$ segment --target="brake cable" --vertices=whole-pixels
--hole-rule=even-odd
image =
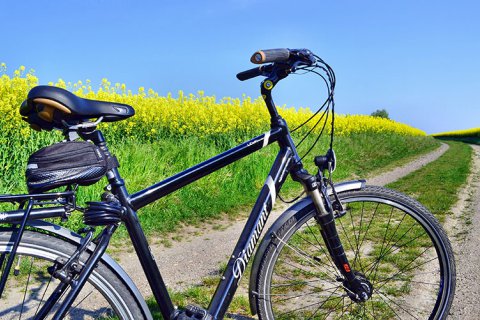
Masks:
[[[295,71],[305,70],[305,72],[300,74],[296,73],[291,73],[294,74],[301,75],[309,73],[313,73],[321,77],[327,88],[327,97],[323,104],[319,107],[317,111],[301,124],[293,129],[292,133],[298,130],[307,124],[320,114],[320,118],[316,122],[308,131],[296,145],[298,148],[317,127],[325,117],[322,128],[314,142],[301,158],[302,160],[314,149],[321,137],[324,131],[329,118],[329,114],[332,114],[331,120],[330,143],[330,149],[333,153],[334,132],[335,110],[334,91],[336,82],[336,78],[333,69],[318,56],[314,55],[318,62],[313,67],[309,66],[310,67],[297,68]],[[343,207],[339,201],[334,188],[332,180],[332,174],[333,170],[329,164],[329,172],[328,179],[326,179],[326,183],[332,188],[334,197],[337,203],[340,203],[340,211],[342,211]],[[278,193],[278,196],[283,203],[292,203],[296,201],[304,195],[305,191],[302,192],[292,200],[285,200]],[[325,76],[316,70],[318,68],[325,72]]]

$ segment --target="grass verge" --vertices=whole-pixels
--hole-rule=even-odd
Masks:
[[[472,149],[469,145],[458,142],[447,142],[450,147],[439,159],[401,179],[388,185],[388,187],[405,193],[416,199],[424,205],[442,222],[445,220],[446,215],[450,213],[450,209],[456,202],[458,198],[457,194],[460,190],[461,186],[465,184],[470,171],[472,155]]]
[[[139,217],[147,235],[168,235],[177,230],[179,225],[184,224],[197,225],[214,219],[225,213],[230,216],[236,216],[241,209],[254,203],[259,191],[263,185],[278,150],[276,146],[269,147],[238,161],[167,196],[139,211]],[[192,138],[179,141],[168,140],[152,144],[135,145],[135,153],[132,146],[126,146],[114,149],[122,165],[121,170],[130,192],[143,188],[205,160],[235,145],[219,145]],[[334,178],[338,181],[364,176],[368,173],[391,164],[405,162],[412,157],[434,150],[440,144],[435,140],[427,137],[412,137],[395,135],[381,136],[373,134],[357,134],[359,135],[336,137],[335,147],[339,163]],[[285,195],[300,193],[301,188],[288,178],[281,193]],[[86,199],[94,199],[100,192],[99,188],[93,186],[83,190],[79,197]],[[314,172],[313,155],[304,161],[309,172]],[[323,153],[327,148],[326,143],[314,150],[317,155]],[[125,235],[125,230],[120,230],[120,234]]]
[[[278,146],[272,145],[255,153],[201,179],[161,199],[139,211],[139,218],[147,236],[174,237],[173,233],[183,224],[198,225],[225,215],[233,217],[254,202],[266,178],[278,150]],[[121,142],[110,144],[110,149],[118,158],[121,165],[120,170],[128,189],[132,193],[164,179],[233,147],[237,144],[233,139],[214,140],[202,139],[190,136],[182,139],[167,138],[151,143],[140,143],[127,139]],[[405,136],[394,134],[380,135],[367,133],[336,137],[335,148],[337,153],[338,165],[333,178],[337,181],[365,176],[371,172],[392,164],[400,164],[417,155],[433,150],[440,145],[438,141],[430,137]],[[9,182],[8,187],[0,185],[0,193],[9,192],[26,192],[23,170],[16,169],[1,180]],[[93,185],[79,188],[77,195],[78,203],[81,207],[85,201],[98,201],[106,183],[105,179]],[[310,172],[316,172],[312,161],[314,156],[325,152],[328,146],[325,141],[314,149],[312,154],[304,159],[304,163]],[[75,211],[64,225],[69,229],[78,230],[83,227],[83,214]],[[286,197],[298,194],[301,190],[298,184],[288,179],[281,192]],[[119,228],[115,235],[115,239],[124,239],[127,235],[125,228]],[[305,141],[304,146],[310,146],[316,137],[312,137]],[[24,159],[32,146],[22,152]],[[1,206],[0,211],[13,209]],[[303,154],[305,150],[300,149],[298,153]]]

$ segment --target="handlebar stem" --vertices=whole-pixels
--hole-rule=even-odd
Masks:
[[[279,115],[272,97],[271,93],[276,84],[278,83],[279,79],[269,78],[268,78],[261,82],[261,92],[262,98],[263,98],[269,112],[271,119],[276,119]]]
[[[281,146],[286,146],[290,148],[293,152],[293,156],[294,160],[292,164],[294,166],[299,170],[303,168],[301,161],[296,149],[295,144],[292,139],[289,132],[288,126],[285,120],[280,116],[273,100],[271,92],[275,86],[281,79],[285,78],[288,74],[285,73],[285,76],[281,77],[276,74],[273,76],[268,78],[261,82],[261,93],[270,115],[271,119],[271,128],[279,127],[283,128],[286,132],[285,136],[278,141]]]

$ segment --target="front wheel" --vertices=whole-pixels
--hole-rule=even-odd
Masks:
[[[355,302],[344,285],[342,276],[336,268],[323,242],[319,227],[314,218],[315,211],[312,204],[297,212],[280,227],[272,233],[270,242],[262,257],[255,287],[256,304],[260,319],[444,319],[448,314],[453,298],[455,286],[455,269],[453,253],[448,238],[439,223],[429,211],[418,202],[400,193],[380,187],[367,186],[364,190],[343,192],[338,196],[346,209],[346,214],[335,220],[338,232],[347,256],[354,272],[367,279],[373,288],[373,295],[365,302]]]

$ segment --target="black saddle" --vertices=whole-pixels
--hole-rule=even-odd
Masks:
[[[69,125],[73,125],[102,117],[104,122],[111,122],[123,120],[132,116],[135,114],[133,107],[122,103],[99,101],[81,98],[70,92],[61,88],[50,86],[38,86],[31,89],[26,100],[22,104],[20,108],[20,113],[23,119],[31,124],[32,128],[38,130],[43,129],[50,130],[54,128],[64,128],[66,123]]]

